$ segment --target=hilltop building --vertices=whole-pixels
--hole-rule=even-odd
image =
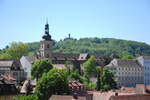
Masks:
[[[69,36],[64,39],[65,40],[74,40],[71,36],[70,32],[68,35]]]

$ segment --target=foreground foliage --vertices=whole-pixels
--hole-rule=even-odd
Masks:
[[[41,77],[36,86],[36,92],[40,100],[47,100],[52,94],[56,94],[60,95],[63,94],[67,94],[69,92],[68,83],[67,71],[66,70],[62,70],[54,68],[52,69],[47,73],[46,73]]]
[[[49,60],[47,59],[39,59],[37,60],[36,60],[32,66],[31,71],[32,78],[35,79],[36,77],[37,81],[40,77],[42,77],[43,74],[48,72],[49,70],[53,68],[53,66]]]
[[[100,87],[96,89],[98,90],[105,91],[108,91],[112,89],[116,89],[117,87],[117,85],[114,79],[114,73],[113,73],[107,69],[102,67],[100,67],[99,71],[100,69],[100,74],[99,72],[100,76],[98,77],[97,86]]]

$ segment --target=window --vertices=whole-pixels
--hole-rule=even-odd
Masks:
[[[14,72],[13,75],[16,76],[17,76],[17,72]]]
[[[47,44],[47,48],[49,48],[49,44]]]
[[[47,58],[49,58],[49,54],[47,54]]]

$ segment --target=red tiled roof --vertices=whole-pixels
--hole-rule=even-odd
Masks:
[[[9,80],[15,81],[16,79],[12,77],[9,75],[1,75],[4,79]]]

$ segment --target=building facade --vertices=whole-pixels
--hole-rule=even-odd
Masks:
[[[118,86],[121,87],[119,86],[131,87],[135,87],[137,83],[138,84],[143,84],[144,81],[143,74],[144,73],[143,68],[136,59],[114,59],[105,67],[107,68],[113,72],[115,73],[115,78]]]
[[[143,68],[144,74],[143,73],[144,79],[144,83],[145,85],[149,85],[150,83],[150,56],[140,56],[142,57],[138,57],[137,59],[139,63],[140,63]]]
[[[13,60],[2,60],[1,58],[0,63],[0,73],[1,75],[5,75],[10,76],[16,79],[17,83],[18,83],[24,80],[25,79],[25,75],[24,70],[23,70],[21,65],[20,62],[21,61]]]
[[[30,79],[31,79],[31,69],[32,65],[36,59],[36,57],[34,56],[22,56],[20,60],[20,62],[24,71],[25,75],[25,78]]]

